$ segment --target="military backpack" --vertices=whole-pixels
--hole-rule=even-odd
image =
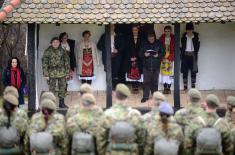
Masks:
[[[196,143],[196,154],[209,154],[218,155],[222,154],[222,143],[221,134],[215,127],[221,120],[222,119],[218,119],[212,126],[208,125],[202,117],[198,117],[201,122],[203,123],[204,127],[198,130],[200,131],[197,132]]]
[[[30,136],[30,146],[31,154],[34,155],[54,155],[56,154],[56,150],[53,142],[53,136],[48,132],[37,132],[39,133],[35,133]]]
[[[170,139],[168,139],[164,137],[158,138],[159,137],[155,138],[154,147],[154,155],[178,155],[180,143],[178,140]]]
[[[20,135],[17,129],[13,126],[8,127],[4,126],[2,127],[0,127],[0,154],[3,155],[16,155],[21,153],[20,142]]]
[[[75,132],[73,136],[72,143],[72,150],[71,154],[74,155],[86,154],[87,155],[95,155],[95,143],[94,138],[91,134],[83,132]]]

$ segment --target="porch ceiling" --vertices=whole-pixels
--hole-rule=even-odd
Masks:
[[[231,21],[235,21],[235,0],[24,0],[20,6],[11,13],[5,21],[7,23],[34,23],[32,22],[41,23],[94,23],[98,24],[117,23],[157,23],[194,22],[210,22]]]

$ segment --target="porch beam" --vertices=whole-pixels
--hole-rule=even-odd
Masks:
[[[109,24],[107,25],[105,25],[105,39],[106,55],[106,86],[107,84],[106,89],[106,108],[108,108],[112,106],[112,75],[111,58],[111,28],[110,30],[111,25]]]
[[[28,111],[30,112],[34,112],[36,109],[36,83],[35,78],[36,74],[35,69],[35,39],[36,25],[35,23],[32,23],[28,24],[28,35],[27,39],[28,44],[27,45],[27,51],[28,59],[27,63],[28,69],[27,80],[29,90],[28,97]]]
[[[175,44],[174,61],[174,108],[176,112],[181,107],[180,100],[180,51],[181,53],[180,48],[180,25],[179,23],[175,23],[174,25],[175,39]]]

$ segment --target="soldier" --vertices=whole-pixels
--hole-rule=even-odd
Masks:
[[[197,89],[193,89],[193,88],[188,91],[188,95],[187,100],[188,100],[190,104],[189,106],[179,110],[175,113],[175,118],[176,122],[182,126],[183,130],[184,130],[187,125],[189,125],[189,124],[193,118],[194,118],[201,115],[204,111],[201,107],[200,100],[201,102],[201,94]]]
[[[2,108],[0,108],[0,154],[3,155],[20,155],[24,152],[25,152],[24,148],[25,148],[23,144],[21,143],[24,138],[27,127],[28,119],[27,115],[25,111],[17,108],[19,103],[17,96],[19,96],[18,93],[17,89],[13,87],[6,87],[4,91],[3,102]]]
[[[17,98],[19,98],[18,92],[16,88],[12,86],[7,86],[4,90],[3,95],[10,94],[16,97]]]
[[[200,116],[197,117],[191,121],[190,125],[186,128],[185,135],[184,145],[186,154],[189,155],[206,155],[204,154],[211,155],[233,155],[233,149],[232,138],[229,125],[226,121],[219,117],[216,113],[216,109],[217,109],[219,105],[219,101],[218,97],[212,94],[211,94],[206,97],[205,109],[205,113]]]
[[[93,91],[91,85],[86,83],[85,83],[81,85],[80,88],[80,96],[81,98],[83,94],[88,93],[92,94]],[[79,110],[79,102],[73,106],[69,108],[66,114],[66,119],[70,118],[70,117],[75,115]]]
[[[150,121],[154,115],[155,117],[156,113],[157,115],[159,111],[159,106],[161,102],[165,102],[166,100],[166,98],[161,92],[157,91],[158,92],[154,92],[153,96],[152,101],[154,105],[153,109],[148,113],[147,113],[143,115],[143,119],[145,123]]]
[[[58,89],[59,89],[58,93],[59,101],[59,107],[62,108],[68,108],[64,103],[65,94],[66,94],[65,90],[66,86],[66,78],[70,77],[69,76],[69,58],[65,51],[61,48],[59,38],[55,37],[51,39],[51,46],[49,46],[45,51],[42,60],[43,75],[47,81],[49,86],[49,90],[53,92],[55,95],[56,91],[56,84],[58,84]]]
[[[100,128],[99,121],[104,113],[97,113],[96,110],[95,101],[96,103],[95,97],[91,94],[87,93],[82,96],[81,103],[80,107],[77,113],[73,116],[69,118],[66,124],[66,127],[69,138],[71,150],[71,154],[74,155],[94,155],[98,153],[96,152],[101,152],[100,149],[101,149],[100,145],[101,143],[99,137],[97,137],[97,133],[101,131],[102,129]]]
[[[67,139],[65,127],[65,120],[63,115],[56,112],[56,106],[54,102],[53,103],[53,98],[46,98],[42,100],[41,101],[41,111],[33,115],[28,130],[28,136],[25,142],[29,147],[30,145],[30,151],[32,154],[47,153],[59,155],[67,155]]]
[[[171,106],[167,103],[166,102],[162,102],[159,107],[159,112],[154,115],[158,115],[157,119],[152,119],[150,123],[146,127],[147,133],[146,138],[146,142],[144,151],[144,155],[153,155],[151,154],[158,155],[181,155],[183,140],[183,133],[181,127],[176,123],[171,121],[170,116],[173,115],[173,110]]]
[[[235,107],[235,97],[233,96],[228,96],[226,102],[227,100],[227,110],[225,118],[228,122],[228,123],[232,123],[232,112]]]
[[[45,99],[49,99],[53,101],[55,104],[56,102],[56,98],[54,94],[52,92],[46,91],[47,92],[43,92],[40,98],[40,102]]]
[[[115,95],[115,99],[116,99],[115,103],[111,108],[106,110],[105,112],[105,116],[103,120],[102,127],[106,130],[105,134],[101,136],[103,136],[103,140],[102,144],[104,144],[105,151],[106,152],[101,154],[111,155],[110,154],[114,155],[118,154],[119,155],[123,155],[127,154],[134,155],[142,154],[140,149],[143,149],[144,139],[143,135],[144,137],[143,123],[141,119],[141,115],[139,111],[131,108],[132,107],[127,106],[128,98],[130,95],[130,91],[128,87],[126,85],[122,84],[118,84],[116,87]]]

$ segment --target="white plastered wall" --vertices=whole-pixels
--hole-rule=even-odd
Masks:
[[[235,89],[235,22],[231,23],[222,24],[218,23],[202,23],[198,25],[195,25],[195,29],[200,35],[201,47],[199,53],[199,71],[197,79],[197,88],[201,90],[222,89]],[[76,40],[76,42],[81,39],[81,35],[84,30],[90,30],[92,34],[92,40],[97,43],[100,37],[104,32],[104,26],[101,26],[89,24],[61,24],[59,27],[54,24],[40,24],[39,41],[37,72],[37,78],[38,94],[43,90],[47,90],[48,89],[46,81],[42,78],[41,59],[44,51],[49,45],[50,39],[54,36],[58,36],[62,32],[67,32],[70,38]],[[105,90],[106,86],[106,82],[105,73],[103,70],[103,64],[98,69],[97,79],[92,83],[92,87],[96,90]],[[69,85],[68,89],[74,91],[79,90],[80,83],[75,75],[73,82]],[[161,24],[155,24],[155,30],[158,38],[163,31],[165,25]],[[183,33],[185,28],[185,24],[181,24],[181,33]],[[99,52],[100,60],[101,63],[101,52]],[[182,78],[181,80],[181,89],[182,87]]]

